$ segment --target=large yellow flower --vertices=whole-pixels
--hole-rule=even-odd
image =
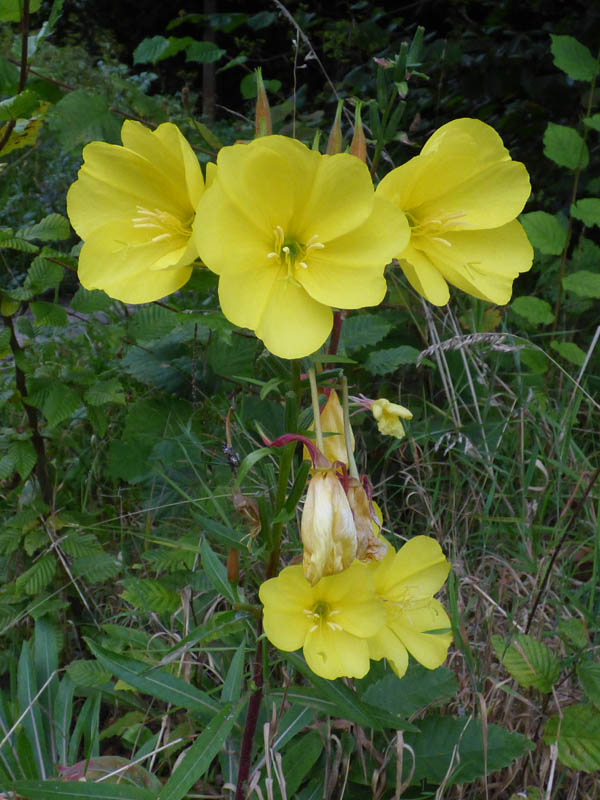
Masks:
[[[433,596],[441,588],[447,577],[450,567],[438,543],[430,537],[418,536],[405,543],[396,554],[391,546],[383,560],[371,563],[370,567],[376,592],[386,612],[386,623],[369,641],[370,656],[374,661],[386,657],[399,678],[405,674],[408,664],[408,653],[428,669],[436,669],[445,660],[452,637],[450,633],[429,633],[437,630],[450,628],[450,621],[443,607]]]
[[[124,121],[121,134],[123,146],[94,141],[83,149],[84,162],[67,195],[67,211],[73,227],[84,242],[79,259],[79,278],[85,288],[102,289],[110,296],[129,303],[141,303],[158,299],[180,288],[189,279],[197,253],[191,234],[196,207],[204,190],[204,182],[198,161],[188,142],[174,124],[164,123],[152,132],[137,121]]]
[[[316,674],[328,679],[343,677],[363,677],[369,670],[369,648],[367,637],[373,636],[385,623],[386,615],[383,606],[376,598],[369,568],[356,560],[348,569],[341,573],[323,578],[313,587],[306,579],[301,566],[288,566],[275,578],[268,580],[260,586],[259,597],[264,606],[263,625],[268,638],[280,651],[293,651],[302,647],[307,664]]]
[[[353,308],[380,304],[385,294],[384,266],[408,244],[409,228],[404,214],[382,196],[375,196],[367,166],[351,154],[323,155],[290,138],[275,135],[262,137],[248,144],[238,144],[219,150],[215,180],[198,205],[194,234],[200,256],[208,268],[220,275],[219,294],[223,314],[233,323],[253,330],[273,354],[288,358],[307,356],[324,343],[332,328],[332,307]]]
[[[377,195],[389,199],[407,214],[412,229],[409,245],[395,254],[414,289],[435,305],[443,305],[449,301],[448,282],[476,297],[500,304],[506,304],[511,296],[513,279],[531,267],[533,250],[521,225],[516,220],[530,193],[528,172],[522,163],[512,161],[498,134],[490,126],[476,119],[463,118],[444,125],[429,138],[420,154],[386,175],[377,188]]]

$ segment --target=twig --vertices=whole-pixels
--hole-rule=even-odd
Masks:
[[[20,71],[18,87],[18,93],[22,92],[25,87],[27,79],[28,31],[29,33],[29,14],[30,0],[23,0],[23,10],[20,23],[21,29],[21,50]],[[16,124],[16,118],[8,122],[0,139],[0,154],[6,145]]]

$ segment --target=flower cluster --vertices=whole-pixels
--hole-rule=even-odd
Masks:
[[[323,345],[332,330],[333,308],[353,309],[380,304],[386,292],[385,267],[396,257],[415,290],[437,305],[449,301],[447,281],[476,296],[502,304],[509,301],[513,279],[532,264],[532,248],[516,218],[531,191],[525,166],[512,161],[496,131],[475,119],[458,119],[440,128],[426,143],[420,155],[390,172],[375,189],[366,164],[352,153],[322,154],[287,136],[263,135],[251,142],[221,148],[215,164],[207,164],[206,185],[195,153],[175,125],[166,122],[152,132],[138,122],[126,121],[122,129],[122,147],[95,141],[84,148],[84,164],[68,193],[67,210],[73,226],[84,242],[79,261],[79,277],[85,288],[98,288],[127,303],[153,301],[182,287],[192,274],[192,263],[198,259],[219,277],[218,293],[223,314],[234,324],[253,330],[273,354],[290,359],[309,355]]]
[[[450,621],[442,606],[433,596],[442,587],[450,568],[437,541],[425,536],[416,536],[395,552],[390,546],[384,559],[366,564],[356,560],[344,571],[320,578],[313,586],[306,578],[301,566],[287,566],[278,576],[263,583],[260,589],[260,599],[264,606],[263,626],[268,639],[282,651],[292,651],[301,648],[308,665],[318,675],[330,680],[343,676],[361,678],[366,674],[371,660],[386,658],[399,678],[407,671],[409,653],[428,669],[435,669],[444,662],[451,639]]]

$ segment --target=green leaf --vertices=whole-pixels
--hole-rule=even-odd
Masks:
[[[52,427],[69,418],[80,408],[82,404],[79,395],[72,389],[64,384],[57,383],[50,391],[42,406],[42,410],[48,421],[48,424]]]
[[[560,342],[553,340],[550,346],[554,350],[563,358],[578,367],[582,367],[585,362],[586,354],[578,345],[572,342]]]
[[[235,722],[246,702],[246,697],[235,706],[228,704],[208,723],[192,746],[188,749],[169,779],[160,792],[156,800],[182,800],[191,788],[207,771],[216,755],[220,752],[232,729]]]
[[[50,780],[48,781],[15,781],[12,787],[20,797],[26,797],[30,800],[86,800],[90,798],[100,800],[156,800],[156,793],[136,786],[115,784],[105,782],[95,783],[84,781],[68,781]]]
[[[582,198],[571,206],[571,215],[580,220],[588,227],[595,225],[600,226],[600,198]]]
[[[369,686],[362,696],[365,701],[406,718],[416,711],[430,705],[450,700],[455,696],[459,688],[455,676],[449,669],[442,667],[435,670],[428,670],[420,665],[411,663],[407,672],[401,679],[391,672]]]
[[[567,230],[561,223],[558,217],[543,211],[535,211],[520,215],[520,220],[532,245],[544,254],[556,255],[560,255],[566,243]]]
[[[256,76],[252,73],[245,76],[240,83],[240,90],[244,99],[254,99],[257,95]],[[263,80],[263,83],[267,92],[275,93],[278,92],[282,85],[281,81],[277,79],[271,79],[269,80]]]
[[[25,90],[10,98],[0,101],[0,120],[4,121],[28,118],[36,112],[39,106],[40,100],[37,94],[29,89]]]
[[[168,39],[162,36],[158,35],[153,37],[144,39],[135,49],[133,53],[133,64],[144,63],[155,63],[163,57],[168,50],[170,44]]]
[[[35,450],[32,443],[28,440],[19,440],[10,444],[7,455],[13,466],[19,474],[22,480],[26,479],[36,464],[37,458]]]
[[[101,290],[88,290],[81,286],[72,298],[70,305],[73,310],[81,313],[90,314],[99,311],[104,311],[108,310],[114,301]]]
[[[0,231],[0,249],[5,248],[27,253],[37,253],[39,248],[35,245],[23,239],[14,236],[10,230],[6,230],[4,231]],[[9,296],[12,293],[8,292]]]
[[[522,688],[532,686],[542,692],[549,693],[557,681],[560,673],[560,665],[558,660],[548,647],[529,635],[517,634],[513,639],[511,644],[507,647],[504,638],[496,635],[492,637],[492,644],[499,659],[511,675]]]
[[[345,320],[342,329],[341,344],[346,352],[352,352],[363,347],[376,345],[380,341],[393,329],[393,323],[379,315],[370,313],[353,314]]]
[[[81,659],[71,662],[67,668],[67,674],[76,686],[87,688],[94,688],[105,684],[110,681],[112,674],[109,670],[103,667],[98,661]]]
[[[454,767],[447,785],[452,785],[468,783],[486,774],[485,765],[489,774],[507,766],[533,748],[533,744],[525,737],[517,733],[511,733],[493,724],[487,725],[487,747],[485,747],[482,726],[479,720],[431,715],[418,722],[420,733],[408,733],[404,735],[405,742],[413,748],[415,759],[415,769],[412,779],[414,783],[423,780],[436,784],[444,783],[451,761]],[[408,777],[411,767],[411,759],[407,759],[404,777]]]
[[[64,275],[64,271],[62,266],[39,255],[32,261],[27,273],[25,284],[26,287],[31,288],[34,294],[39,294],[51,288],[55,288],[61,284]]]
[[[589,637],[586,626],[583,621],[577,618],[560,619],[557,626],[559,635],[566,641],[569,641],[574,644],[576,648],[583,649],[589,646]]]
[[[58,327],[64,327],[67,323],[67,315],[65,310],[59,304],[43,301],[31,302],[30,307],[33,314],[35,323],[39,325],[46,325]]]
[[[573,769],[588,772],[592,772],[600,769],[600,713],[592,705],[578,704],[563,709],[561,720],[558,716],[551,717],[546,724],[543,736],[544,742],[549,745],[554,743],[558,737],[558,757],[562,764]]]
[[[27,570],[18,577],[16,581],[16,587],[18,591],[24,591],[26,594],[33,595],[39,594],[50,582],[54,576],[56,569],[56,558],[52,553],[48,553],[40,558]]]
[[[587,698],[596,708],[600,709],[600,663],[589,661],[581,662],[577,667],[577,674],[585,694]]]
[[[74,559],[71,568],[72,572],[75,577],[82,577],[87,581],[93,583],[98,583],[106,581],[116,577],[122,571],[122,565],[117,558],[106,552],[100,552],[93,555],[82,556]]]
[[[38,223],[24,227],[17,231],[17,235],[26,239],[34,239],[51,242],[56,241],[65,240],[70,238],[70,225],[68,219],[61,214],[53,213],[41,219]]]
[[[207,350],[207,356],[208,364],[215,373],[224,377],[242,376],[246,377],[253,376],[256,372],[256,360],[263,347],[261,342],[251,338],[243,338],[236,336],[234,341],[230,346],[221,336],[212,339]]]
[[[21,14],[23,6],[22,0],[0,0],[0,20],[19,22],[21,18]],[[30,0],[29,12],[32,13],[38,11],[41,5],[41,0]]]
[[[600,298],[600,273],[589,272],[585,270],[581,270],[568,275],[563,280],[563,288],[581,297],[597,299]]]
[[[120,133],[121,125],[109,110],[106,98],[102,95],[85,90],[75,90],[65,95],[48,113],[48,125],[56,135],[61,145],[67,150],[78,150],[90,141],[99,140],[116,144],[120,143]]]
[[[598,64],[588,48],[571,36],[565,35],[551,35],[551,47],[554,64],[574,80],[591,82],[598,73]]]
[[[214,62],[220,59],[227,51],[220,48],[213,42],[207,41],[195,41],[186,48],[186,62],[209,63]]]
[[[595,130],[600,132],[600,113],[596,113],[590,117],[583,118],[584,125]]]
[[[554,316],[550,304],[546,301],[536,297],[530,296],[522,296],[515,299],[511,304],[511,309],[535,326],[551,324],[554,320]]]
[[[283,754],[282,763],[282,773],[285,777],[286,794],[288,798],[294,797],[301,784],[308,775],[323,751],[323,741],[319,732],[314,730],[296,738]],[[281,798],[282,796],[277,783],[275,782],[274,798]]]
[[[574,128],[549,122],[544,135],[544,154],[556,164],[574,170],[578,168],[584,169],[589,164],[589,151],[581,135]]]
[[[214,552],[206,539],[202,543],[201,547],[202,567],[208,579],[215,589],[232,603],[235,603],[239,601],[237,590],[227,579],[227,571],[219,558]]]
[[[103,381],[99,381],[93,384],[86,392],[84,396],[85,402],[93,406],[98,406],[110,403],[115,403],[121,405],[125,404],[125,395],[121,382],[116,378],[112,378]]]
[[[125,589],[122,595],[122,599],[129,603],[135,608],[148,613],[153,612],[160,614],[165,613],[169,614],[174,613],[181,603],[179,595],[169,590],[158,580],[147,578],[140,578],[133,577],[122,580]]]
[[[399,346],[399,347],[381,350],[370,353],[365,363],[365,367],[371,374],[378,375],[386,375],[395,372],[400,366],[414,364],[416,363],[419,352],[416,348],[409,346]]]
[[[162,669],[155,669],[149,670],[149,665],[121,655],[108,651],[86,638],[86,643],[91,651],[105,668],[111,671],[114,675],[127,684],[138,691],[187,710],[192,714],[197,715],[205,719],[207,714],[211,715],[219,711],[221,707],[219,703],[207,694]]]
[[[33,661],[29,641],[23,643],[18,665],[17,680],[17,692],[20,708],[27,711],[22,723],[28,740],[32,750],[38,776],[44,778],[50,773],[49,751],[46,745],[46,738],[42,720],[42,716],[39,704],[35,698],[38,688],[36,680]]]

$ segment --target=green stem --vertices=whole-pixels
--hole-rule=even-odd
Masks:
[[[318,449],[324,454],[324,443],[321,425],[320,408],[319,403],[318,390],[316,382],[316,377],[314,367],[310,367],[308,372],[311,392],[312,407],[313,411],[315,436]]]
[[[342,399],[345,441],[347,453],[349,472],[352,477],[359,479],[359,474],[354,456],[351,438],[351,426],[349,416],[349,408],[348,385],[347,377],[343,374],[342,379]]]

